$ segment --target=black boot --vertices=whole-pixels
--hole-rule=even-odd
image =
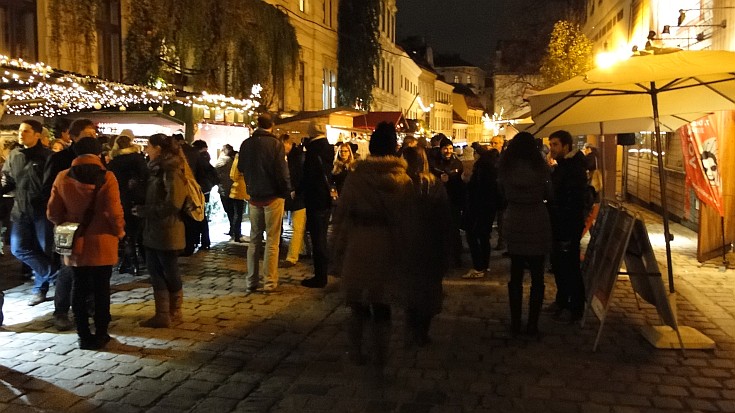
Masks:
[[[375,366],[382,367],[386,364],[389,351],[391,311],[390,306],[383,304],[371,304],[373,320],[372,329],[373,334],[372,338],[373,342],[373,363]]]
[[[532,284],[530,292],[529,303],[529,315],[526,333],[533,336],[538,336],[538,321],[543,303],[545,287],[544,285],[536,285]]]
[[[404,333],[404,347],[407,349],[411,348],[416,342],[417,330],[417,318],[418,318],[416,310],[410,308],[406,308],[405,313],[406,317]]]
[[[100,345],[95,336],[90,331],[88,316],[85,311],[79,311],[78,307],[74,317],[78,338],[78,344],[80,349],[87,350],[96,350],[100,348]]]
[[[415,341],[419,347],[425,347],[431,343],[431,339],[428,334],[432,318],[432,315],[430,314],[419,312],[417,315],[416,324],[416,328]]]
[[[369,318],[369,309],[367,306],[360,304],[353,304],[351,310],[351,316],[348,322],[348,337],[350,341],[350,349],[348,352],[348,357],[351,362],[356,365],[361,365],[365,364],[365,357],[362,348],[362,344],[364,325],[365,320]]]
[[[522,284],[515,285],[509,282],[508,285],[508,290],[511,318],[511,333],[514,337],[519,334],[521,329],[522,297],[523,292],[522,288]]]
[[[4,302],[4,292],[0,291],[0,325],[2,325],[4,320],[4,315],[2,311],[2,309]],[[1,233],[0,236],[2,235]]]

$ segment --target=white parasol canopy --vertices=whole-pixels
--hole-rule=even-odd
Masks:
[[[677,51],[670,53],[633,57],[607,68],[598,68],[535,94],[529,97],[535,124],[531,131],[570,128],[581,125],[597,125],[597,129],[586,133],[603,133],[634,132],[651,128],[635,128],[623,131],[612,127],[617,122],[622,125],[627,121],[642,121],[650,119],[657,137],[662,130],[676,128],[676,118],[682,122],[678,126],[712,111],[735,109],[735,52],[723,51]],[[666,190],[666,174],[659,172],[668,272],[669,290],[674,293],[674,287]],[[656,139],[659,171],[664,169],[660,139]]]

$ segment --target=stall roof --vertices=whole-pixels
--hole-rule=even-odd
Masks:
[[[347,107],[339,107],[318,111],[302,111],[293,116],[282,118],[275,121],[276,125],[294,122],[298,122],[303,121],[307,122],[313,119],[323,117],[327,117],[331,115],[338,115],[352,117],[363,115],[366,112]]]
[[[186,126],[183,121],[159,112],[151,112],[135,111],[129,112],[76,112],[65,116],[71,119],[85,118],[91,120],[96,123],[126,123],[153,124],[168,127],[174,129],[178,128],[182,129]]]
[[[407,123],[401,111],[390,112],[369,112],[361,116],[353,117],[353,127],[355,128],[366,129],[371,131],[375,129],[378,124],[382,122],[389,122],[395,124],[397,130],[403,130],[407,128]]]

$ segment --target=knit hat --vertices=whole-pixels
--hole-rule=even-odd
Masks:
[[[387,122],[380,122],[371,136],[369,147],[370,154],[376,156],[380,156],[395,155],[397,150],[397,138],[394,124]]]
[[[311,138],[326,135],[326,130],[325,125],[315,120],[312,120],[309,124],[307,131],[307,133]]]
[[[74,151],[77,156],[88,154],[96,155],[100,155],[102,151],[102,146],[100,142],[95,138],[89,137],[85,137],[74,143],[73,147]]]
[[[130,129],[125,129],[120,132],[119,136],[125,136],[129,138],[130,138],[131,141],[134,140],[135,136],[132,130]]]
[[[439,147],[442,148],[449,145],[450,146],[454,145],[453,144],[451,140],[449,138],[445,137],[440,141]]]

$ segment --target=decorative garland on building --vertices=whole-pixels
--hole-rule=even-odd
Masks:
[[[380,60],[379,20],[381,0],[340,0],[338,18],[338,95],[339,105],[368,110],[372,102],[372,90],[376,84],[375,67]]]
[[[62,53],[62,44],[67,47],[73,71],[82,72],[91,72],[90,64],[96,53],[96,25],[98,8],[103,6],[102,0],[49,0],[48,6],[51,46],[56,65],[61,65]]]
[[[126,40],[126,58],[127,80],[134,83],[151,84],[161,79],[180,88],[189,87],[240,96],[249,96],[251,84],[263,84],[263,101],[272,101],[276,91],[282,90],[287,79],[294,76],[299,57],[299,47],[294,29],[283,12],[261,0],[140,0],[131,3],[128,36]]]

